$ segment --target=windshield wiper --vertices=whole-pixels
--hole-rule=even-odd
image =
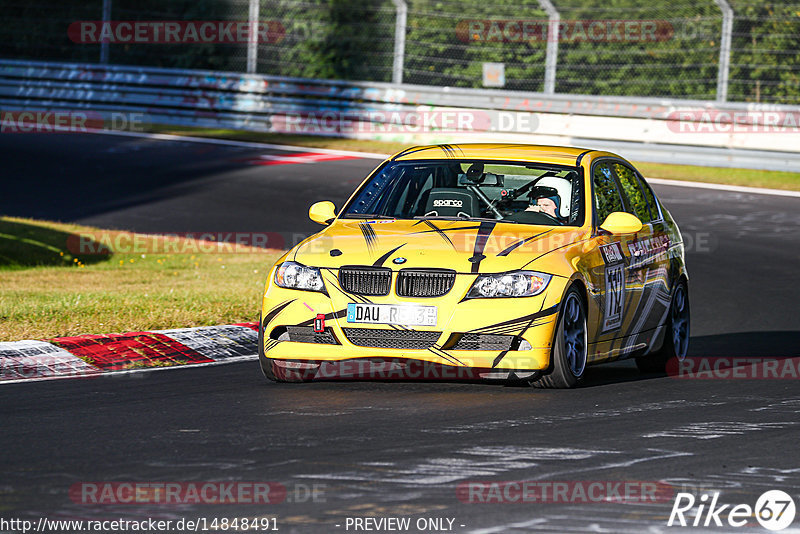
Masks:
[[[367,214],[346,214],[341,218],[352,219],[398,219],[394,216],[383,215]]]
[[[440,220],[463,221],[477,221],[500,222],[506,223],[517,224],[517,222],[509,220],[480,217],[476,217],[440,216],[435,216],[422,215],[418,216],[414,216],[414,219],[431,220]]]

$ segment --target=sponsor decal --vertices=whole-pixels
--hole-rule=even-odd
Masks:
[[[615,242],[610,244],[601,246],[600,248],[603,259],[606,265],[612,265],[624,262],[624,256],[619,242]]]
[[[617,329],[621,326],[624,310],[625,286],[625,272],[624,257],[619,241],[599,247],[605,264],[605,292],[604,313],[602,331]]]
[[[628,243],[628,248],[632,259],[630,267],[636,268],[656,260],[661,254],[665,254],[669,248],[670,244],[670,238],[665,234],[659,234],[647,239],[641,240],[637,239]]]
[[[437,199],[433,201],[433,207],[457,207],[459,208],[463,206],[463,201],[454,199]]]

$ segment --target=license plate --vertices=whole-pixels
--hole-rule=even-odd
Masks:
[[[374,304],[349,303],[347,309],[347,323],[389,324],[424,326],[435,326],[437,321],[437,308],[433,306]]]

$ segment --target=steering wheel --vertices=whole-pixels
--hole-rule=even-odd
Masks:
[[[564,224],[562,221],[544,212],[536,211],[522,211],[516,213],[506,219],[527,224],[560,225],[559,226]],[[537,217],[544,220],[542,222],[536,221]]]
[[[561,221],[557,218],[545,212],[537,212],[541,215],[559,225],[563,225],[563,222]]]

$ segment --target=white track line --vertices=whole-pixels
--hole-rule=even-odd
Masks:
[[[90,375],[64,375],[5,380],[0,381],[0,386],[7,384],[72,379],[112,379],[120,376],[141,373],[147,373],[155,371],[165,371],[223,365],[248,361],[254,361],[258,359],[258,355],[252,355],[250,356],[241,356],[218,361],[175,365],[163,367],[150,367],[135,369],[107,371],[105,372],[98,370],[98,372]]]
[[[292,152],[307,152],[311,151],[335,155],[351,156],[366,159],[386,160],[391,155],[366,152],[338,150],[321,148],[294,146],[211,138],[205,138],[164,134],[112,131],[91,131],[90,133],[124,136],[176,142],[191,142],[221,145],[278,150]],[[647,178],[648,183],[680,187],[708,189],[723,191],[800,198],[800,191],[793,191],[719,184],[653,178]]]
[[[648,183],[653,184],[682,187],[717,190],[732,192],[738,192],[750,194],[759,194],[800,198],[800,191],[781,190],[764,188],[760,188],[720,184],[700,182],[694,182],[654,178],[647,178]]]
[[[351,156],[366,159],[372,159],[385,160],[391,155],[356,151],[351,151],[330,149],[311,147],[304,147],[224,139],[183,136],[168,134],[113,131],[104,131],[91,131],[88,133],[124,136],[160,140],[181,142],[193,142],[209,144],[255,148],[278,150],[292,152],[315,152],[336,155]]]

